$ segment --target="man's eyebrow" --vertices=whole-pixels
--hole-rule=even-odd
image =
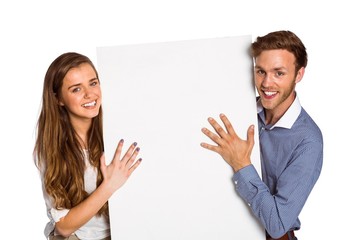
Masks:
[[[277,67],[270,69],[273,70],[278,71],[282,70],[286,70],[286,68],[284,67]],[[254,68],[259,69],[263,69],[263,67],[259,66],[255,65],[257,66],[254,66]]]

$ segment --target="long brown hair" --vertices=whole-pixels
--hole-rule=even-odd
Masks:
[[[53,199],[54,208],[60,209],[64,208],[69,209],[79,204],[90,195],[85,191],[84,184],[84,179],[85,163],[83,160],[85,156],[77,135],[70,121],[66,108],[60,105],[58,100],[63,82],[65,76],[70,69],[75,68],[84,63],[90,64],[94,70],[98,79],[98,73],[91,60],[87,57],[78,53],[70,52],[61,55],[54,60],[49,67],[46,73],[44,81],[41,111],[37,123],[37,133],[34,151],[35,165],[42,170],[44,187],[49,196]],[[104,150],[102,118],[103,118],[101,106],[99,113],[93,120],[87,136],[88,155],[90,163],[98,170],[97,187],[103,179],[100,169],[100,156]],[[108,204],[106,204],[99,210],[98,214],[108,214]]]

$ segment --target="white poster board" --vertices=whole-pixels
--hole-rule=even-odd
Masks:
[[[230,240],[249,239],[253,240],[264,239],[264,230],[258,223],[245,203],[236,193],[231,179],[234,172],[218,154],[200,147],[200,142],[211,142],[201,131],[201,127],[210,127],[206,119],[211,116],[218,120],[219,113],[226,113],[240,137],[246,138],[246,132],[250,124],[257,126],[255,95],[253,80],[253,64],[249,52],[251,36],[232,37],[105,47],[97,47],[98,67],[103,94],[105,149],[107,162],[111,161],[117,143],[122,137],[125,141],[125,147],[136,141],[141,149],[139,156],[143,158],[143,162],[124,186],[115,193],[109,201],[112,238],[116,240],[177,240],[223,239]],[[260,173],[260,162],[257,131],[252,158],[252,162]]]

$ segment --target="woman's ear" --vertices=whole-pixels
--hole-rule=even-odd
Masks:
[[[54,94],[54,98],[55,97],[58,104],[58,105],[63,106],[65,105],[62,101],[55,92]]]

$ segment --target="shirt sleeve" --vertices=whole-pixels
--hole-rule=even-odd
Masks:
[[[64,209],[58,210],[54,208],[51,208],[50,211],[51,216],[54,222],[59,222],[62,217],[66,216],[69,211],[69,209]]]
[[[316,142],[308,142],[298,147],[297,151],[295,152],[292,160],[282,173],[278,175],[277,186],[274,194],[271,194],[270,190],[261,179],[254,166],[250,165],[240,170],[234,174],[233,179],[237,193],[248,203],[254,214],[260,221],[271,236],[275,238],[278,238],[285,234],[294,224],[297,220],[300,213],[308,197],[320,174],[322,163],[322,145]]]

